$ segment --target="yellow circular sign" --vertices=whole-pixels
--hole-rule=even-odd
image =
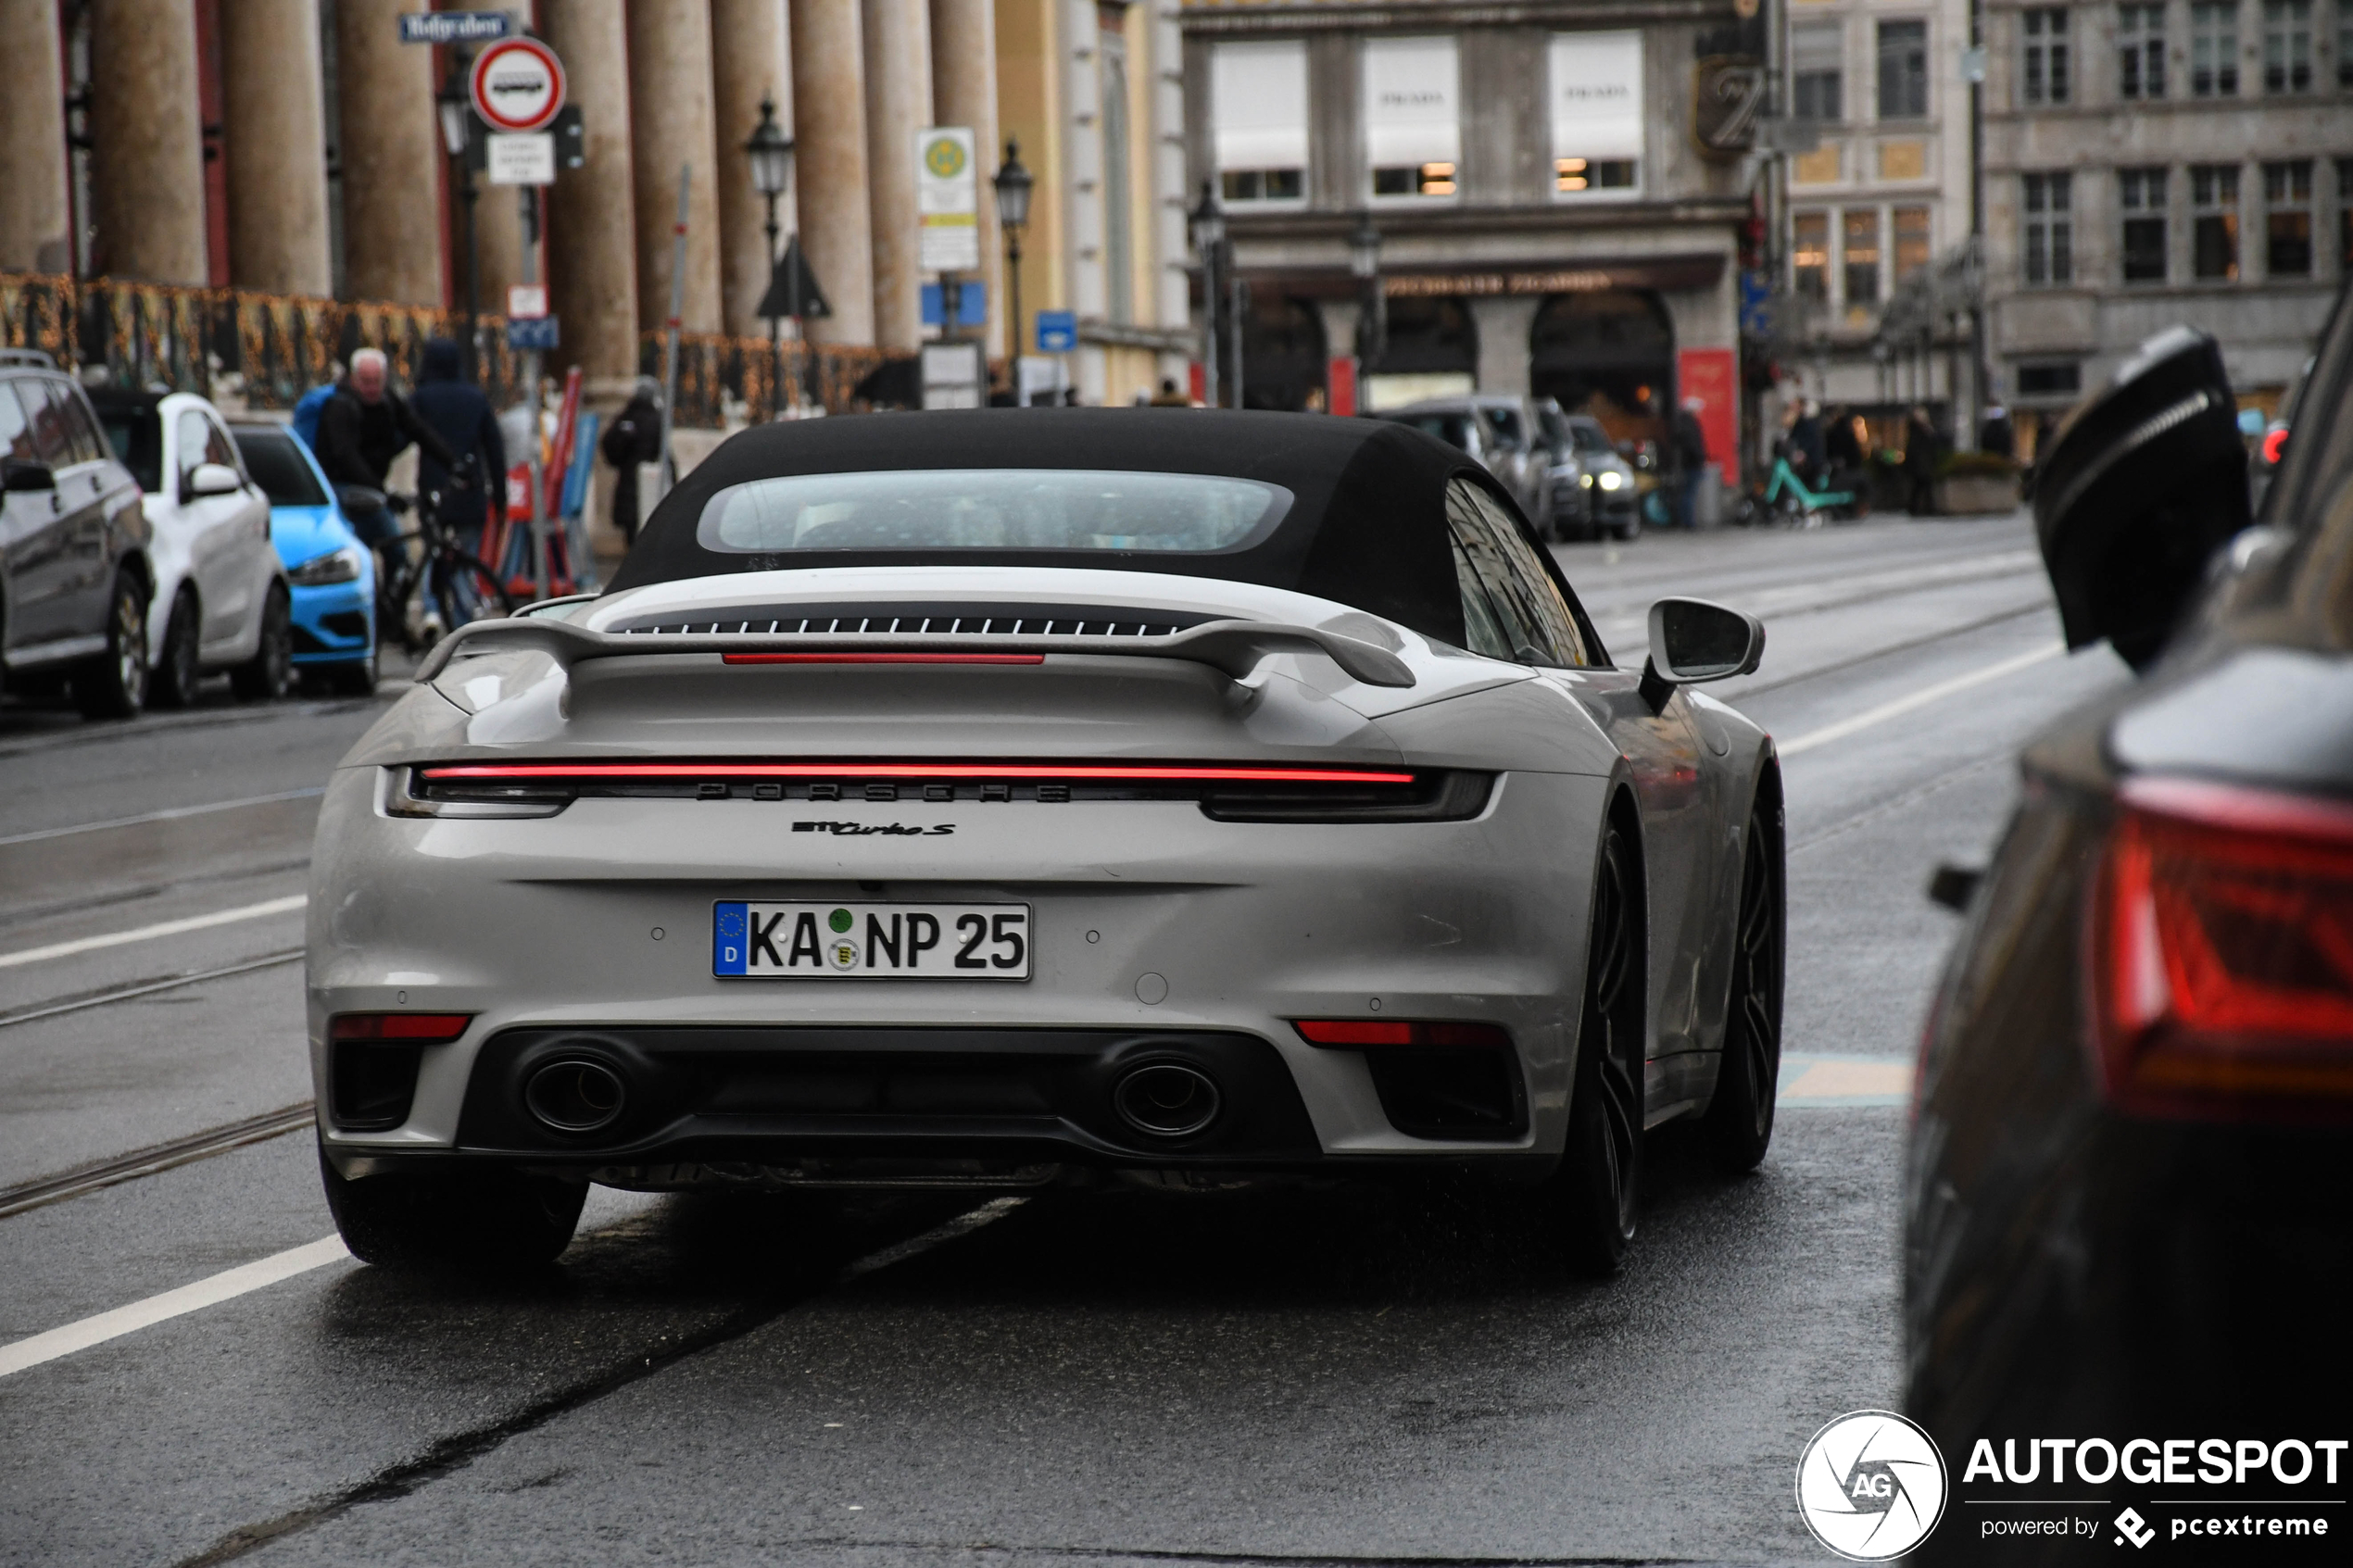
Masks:
[[[931,142],[925,150],[924,157],[926,168],[936,178],[948,179],[961,174],[966,167],[967,157],[961,142],[953,137],[940,137]]]

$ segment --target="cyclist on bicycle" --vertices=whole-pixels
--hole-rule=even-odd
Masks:
[[[419,484],[420,492],[440,492],[437,518],[470,553],[480,553],[484,524],[503,520],[508,463],[501,428],[485,395],[462,376],[459,345],[454,340],[435,336],[424,345],[420,379],[409,403],[413,411],[459,459],[476,456],[483,484],[457,490],[453,466],[437,460],[429,447],[421,453]]]
[[[391,463],[412,444],[447,471],[456,470],[459,459],[436,431],[389,386],[387,359],[382,350],[365,346],[353,354],[349,370],[321,411],[315,454],[332,483],[383,492]],[[346,508],[353,528],[371,547],[381,548],[400,532],[386,509]]]

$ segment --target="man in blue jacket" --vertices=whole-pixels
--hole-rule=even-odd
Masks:
[[[409,400],[411,408],[439,437],[458,463],[471,455],[478,457],[477,477],[471,489],[459,489],[451,471],[427,448],[420,447],[420,491],[440,491],[439,519],[470,552],[479,553],[484,522],[502,519],[506,495],[507,458],[498,421],[484,394],[461,376],[459,345],[453,340],[435,337],[424,345],[419,381]]]

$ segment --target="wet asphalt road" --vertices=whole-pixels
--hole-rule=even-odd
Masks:
[[[1723,693],[1771,727],[1789,754],[1791,965],[1780,1131],[1760,1174],[1729,1184],[1706,1173],[1673,1128],[1655,1135],[1644,1230],[1621,1277],[1597,1286],[1560,1278],[1504,1204],[1449,1191],[875,1199],[824,1212],[784,1201],[595,1196],[573,1249],[544,1279],[479,1289],[384,1276],[344,1258],[15,1373],[0,1372],[0,1563],[1108,1563],[1659,1560],[1823,1562],[1789,1498],[1798,1449],[1825,1419],[1896,1399],[1895,1213],[1909,1053],[1951,924],[1920,893],[1936,860],[1981,861],[2008,806],[2016,746],[2057,713],[2126,677],[2105,650],[2063,657],[2027,526],[2016,520],[1870,523],[1803,534],[1674,536],[1559,552],[1617,656],[1639,662],[1643,608],[1660,593],[1699,593],[1764,613],[1772,638],[1763,670]],[[318,784],[382,703],[307,701],[239,709],[222,694],[195,712],[110,727],[0,706],[0,1210],[57,1176],[303,1104],[298,908]],[[297,1130],[0,1217],[0,1349],[331,1236],[308,1134]]]

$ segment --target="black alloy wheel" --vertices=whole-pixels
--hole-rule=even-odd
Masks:
[[[1780,1065],[1783,996],[1785,912],[1782,872],[1775,849],[1779,835],[1768,834],[1767,803],[1759,802],[1748,823],[1724,1041],[1716,1090],[1705,1118],[1705,1134],[1715,1163],[1729,1174],[1746,1173],[1761,1162],[1771,1142]]]
[[[1587,974],[1566,1149],[1553,1185],[1559,1233],[1570,1263],[1580,1272],[1602,1276],[1616,1272],[1638,1224],[1645,1098],[1643,1030],[1646,966],[1633,858],[1620,832],[1614,825],[1605,831],[1596,864]]]
[[[167,626],[160,659],[150,673],[147,705],[164,709],[182,709],[194,702],[201,674],[199,659],[199,615],[193,591],[183,587],[175,598]]]
[[[79,709],[88,719],[135,717],[145,702],[148,682],[146,631],[146,596],[135,576],[119,571],[113,585],[106,628],[107,650],[72,675],[72,692]]]
[[[263,611],[258,645],[253,657],[232,671],[232,686],[239,699],[268,701],[282,697],[291,689],[294,679],[291,616],[288,594],[283,584],[273,583],[269,591]]]

